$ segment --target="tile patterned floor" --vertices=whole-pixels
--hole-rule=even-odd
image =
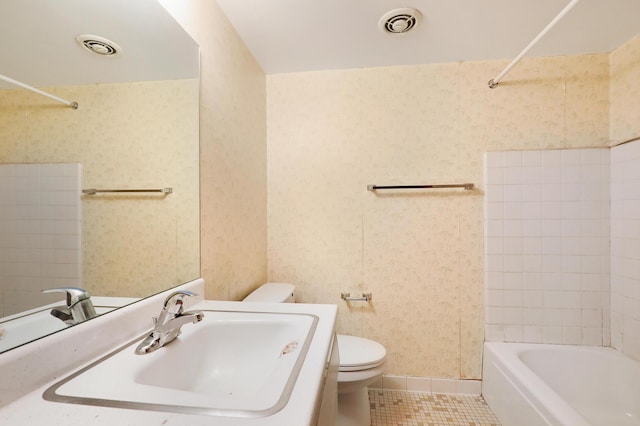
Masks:
[[[450,425],[481,426],[500,426],[499,422],[481,396],[432,394],[396,391],[369,390],[369,395],[371,410],[371,426],[433,426]]]

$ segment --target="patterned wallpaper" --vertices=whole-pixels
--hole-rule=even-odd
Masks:
[[[266,280],[267,261],[266,246],[266,86],[264,73],[224,15],[215,1],[205,0],[162,0],[163,4],[183,26],[200,46],[201,54],[200,128],[201,210],[201,276],[206,280],[206,299],[239,300]]]
[[[484,151],[601,146],[609,144],[609,55],[584,56],[526,59],[495,89],[489,90],[486,82],[507,64],[501,61],[447,64],[271,75],[267,77],[268,107],[268,226],[269,280],[296,283],[300,301],[339,304],[339,332],[375,338],[389,349],[390,374],[410,376],[480,378],[483,334],[483,215],[482,160]],[[442,191],[372,193],[366,190],[366,184],[452,183],[475,182],[480,188],[474,192]],[[347,304],[339,299],[341,291],[374,293],[372,304]]]
[[[49,88],[50,92],[62,97],[78,101],[81,107],[75,111],[23,90],[4,90],[0,92],[0,163],[78,162],[82,164],[84,188],[118,188],[173,187],[173,194],[166,196],[82,196],[83,286],[96,295],[141,297],[199,276],[198,151],[198,80],[178,80],[123,84],[104,84]]]

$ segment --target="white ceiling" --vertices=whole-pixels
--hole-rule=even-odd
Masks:
[[[191,78],[197,78],[199,74],[199,49],[197,45],[156,0],[0,0],[0,73],[33,86],[69,85]],[[111,40],[122,46],[123,54],[117,57],[105,57],[88,52],[75,41],[75,37],[81,34],[94,34]]]
[[[221,7],[267,74],[316,70],[501,59],[512,59],[568,4],[568,0],[273,0],[217,0]],[[543,38],[528,56],[546,56],[610,52],[640,32],[640,0],[583,0]],[[410,33],[400,37],[383,34],[378,28],[378,20],[387,11],[402,7],[414,7],[421,11],[424,17],[421,25]]]

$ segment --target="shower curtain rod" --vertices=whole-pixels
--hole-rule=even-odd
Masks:
[[[541,38],[545,36],[548,31],[556,25],[556,23],[564,17],[580,0],[571,0],[551,22],[531,41],[517,57],[513,59],[511,63],[496,77],[488,81],[488,87],[492,89],[498,86],[500,81],[522,58]]]
[[[0,75],[0,79],[14,85],[18,86],[36,93],[54,100],[58,102],[62,103],[74,109],[78,109],[78,103],[74,101],[69,101],[36,88],[16,80],[1,74]]]

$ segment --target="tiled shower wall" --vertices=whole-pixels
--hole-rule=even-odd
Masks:
[[[631,357],[640,360],[640,141],[617,146],[611,149],[611,315],[611,345]]]
[[[0,164],[0,316],[6,316],[34,307],[34,300],[38,300],[37,304],[44,304],[63,299],[61,294],[43,295],[40,290],[64,286],[79,286],[81,277],[81,218],[80,193],[81,167],[79,163],[55,164]]]
[[[486,154],[485,248],[486,252],[486,341],[603,345],[609,342],[609,149],[572,149],[562,150],[492,152]]]

